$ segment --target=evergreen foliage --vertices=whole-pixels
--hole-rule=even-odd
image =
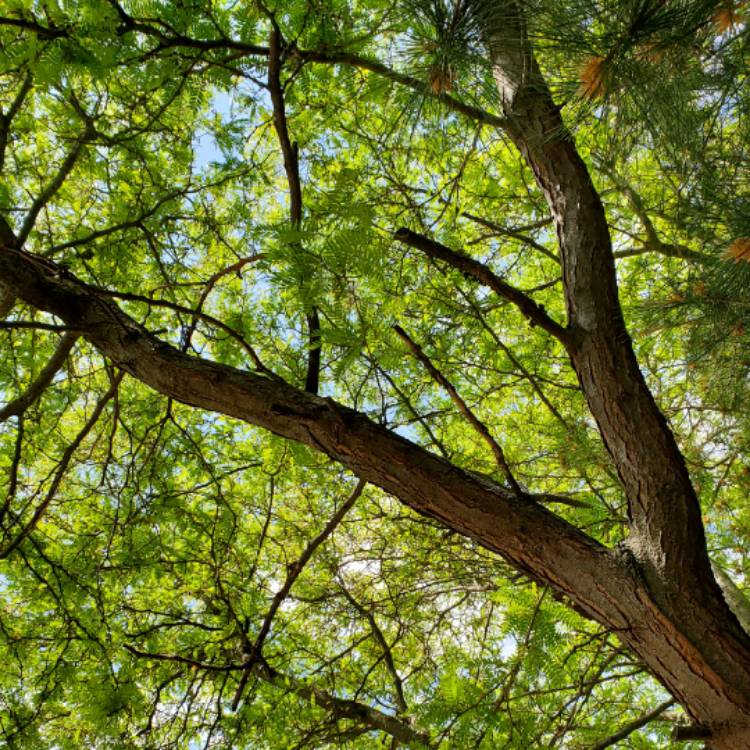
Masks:
[[[503,460],[522,491],[552,498],[549,509],[610,548],[627,538],[627,499],[561,344],[485,286],[393,237],[404,226],[469,255],[532,298],[555,322],[567,319],[553,219],[531,172],[500,127],[504,116],[486,45],[521,13],[512,5],[483,0],[235,0],[2,0],[0,16],[0,244],[10,246],[6,226],[34,257],[106,294],[142,326],[182,352],[303,387],[308,363],[310,310],[318,311],[322,346],[321,397],[339,402],[499,486],[511,487]],[[616,746],[652,750],[665,747],[683,712],[617,635],[570,609],[570,602],[434,519],[424,518],[309,447],[158,394],[105,357],[78,329],[43,382],[66,331],[62,320],[18,299],[0,276],[0,747],[15,748],[591,748],[660,705],[663,711]],[[727,0],[531,0],[523,7],[524,31],[604,202],[613,239],[621,302],[642,372],[676,435],[698,493],[710,557],[743,589],[750,574],[750,415],[750,359],[749,6]],[[302,194],[302,221],[289,220],[290,171],[280,147],[269,86],[269,37],[280,33],[280,78]],[[447,380],[466,408],[424,364],[425,358]],[[422,352],[418,358],[393,328],[398,325]],[[490,433],[481,436],[466,410]]]

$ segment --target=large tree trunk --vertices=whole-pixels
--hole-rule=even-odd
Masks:
[[[189,356],[156,338],[119,309],[107,295],[57,268],[54,263],[24,252],[7,226],[0,224],[0,281],[5,299],[18,299],[55,315],[86,338],[117,365],[155,390],[182,402],[235,417],[321,451],[416,510],[479,542],[531,577],[551,586],[581,612],[615,631],[684,706],[715,750],[750,750],[750,640],[733,615],[713,577],[704,538],[699,505],[679,449],[638,368],[619,305],[612,249],[603,208],[585,165],[566,130],[526,40],[521,13],[510,13],[500,34],[490,35],[488,43],[505,112],[506,130],[531,167],[553,215],[559,239],[568,321],[563,339],[588,404],[621,479],[627,497],[631,524],[628,544],[611,551],[533,501],[458,468],[340,404],[297,389],[270,375],[247,372]]]
[[[563,123],[527,39],[523,14],[510,8],[500,31],[489,35],[488,46],[507,121],[506,130],[532,170],[548,204],[557,231],[568,320],[567,349],[583,393],[623,485],[628,502],[630,535],[626,545],[641,573],[651,601],[667,622],[689,668],[704,677],[705,687],[696,686],[655,653],[638,653],[698,722],[710,726],[740,722],[744,727],[721,740],[715,731],[714,747],[750,747],[750,728],[746,727],[750,685],[750,640],[727,605],[713,576],[707,552],[699,503],[677,443],[646,384],[635,357],[619,304],[612,246],[604,209],[587,169]],[[704,669],[708,664],[720,679],[716,683]],[[701,657],[694,663],[693,649]]]

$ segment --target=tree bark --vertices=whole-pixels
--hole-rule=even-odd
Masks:
[[[529,44],[522,10],[513,1],[507,3],[501,31],[488,30],[488,47],[507,122],[506,132],[524,157],[547,201],[556,229],[560,251],[569,336],[566,347],[588,405],[617,470],[628,501],[630,534],[626,545],[642,573],[651,600],[670,623],[676,638],[683,639],[701,654],[724,683],[742,694],[741,705],[725,704],[709,678],[699,695],[688,695],[687,684],[664,664],[656,669],[652,658],[643,658],[699,724],[712,729],[710,747],[749,747],[750,743],[747,709],[750,698],[750,641],[726,603],[712,573],[706,547],[699,503],[679,448],[639,369],[620,307],[611,241],[603,206],[584,162],[564,125]],[[736,722],[743,726],[738,732],[719,727]]]
[[[155,337],[117,307],[108,296],[67,274],[55,273],[49,261],[43,263],[28,253],[7,247],[0,249],[0,274],[24,302],[55,315],[84,336],[119,367],[152,388],[186,404],[232,416],[317,449],[394,496],[419,513],[435,519],[504,557],[509,563],[532,578],[551,586],[583,614],[614,630],[686,707],[698,724],[712,728],[714,747],[721,750],[750,748],[750,701],[743,682],[750,649],[732,633],[721,632],[723,612],[717,610],[717,618],[702,642],[689,639],[682,623],[662,607],[628,549],[609,550],[537,503],[519,499],[514,493],[457,467],[339,403],[304,392],[276,378],[237,369],[187,355]],[[736,670],[729,677],[720,667],[733,662]],[[671,586],[679,593],[679,578]]]

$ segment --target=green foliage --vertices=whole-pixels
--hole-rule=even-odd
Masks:
[[[123,309],[164,340],[192,354],[250,370],[248,345],[279,377],[303,384],[309,346],[305,315],[319,311],[323,352],[322,396],[332,396],[472,471],[505,481],[485,444],[391,328],[403,325],[497,439],[522,486],[579,501],[553,509],[608,545],[622,540],[625,526],[622,491],[560,347],[513,308],[457,273],[392,240],[401,225],[416,228],[484,262],[562,321],[566,318],[554,232],[532,176],[498,130],[466,119],[447,100],[494,110],[499,105],[483,44],[504,22],[494,2],[296,0],[284,3],[6,0],[0,21],[0,101],[3,154],[0,211],[18,233],[41,197],[25,248],[65,265],[84,282],[111,291]],[[46,511],[16,550],[0,563],[0,744],[12,748],[217,748],[386,747],[383,733],[315,699],[309,687],[395,716],[445,748],[588,747],[664,700],[664,693],[617,641],[474,544],[404,509],[371,485],[315,552],[277,610],[262,649],[276,675],[250,673],[237,711],[232,708],[246,653],[293,565],[356,486],[352,476],[308,450],[237,422],[168,401],[127,376],[75,451]],[[528,3],[528,33],[605,201],[613,232],[623,303],[642,366],[685,451],[703,503],[712,555],[742,586],[748,577],[750,421],[747,414],[749,266],[722,257],[733,241],[749,237],[747,9],[738,6],[734,26],[716,29],[716,2],[536,2]],[[49,386],[23,414],[0,423],[0,550],[25,527],[53,484],[55,473],[115,376],[98,352],[80,340]],[[0,329],[0,399],[8,403],[31,385],[60,342],[56,319],[16,304]],[[282,74],[291,139],[298,144],[304,211],[300,227],[289,224],[288,185],[265,83],[271,18],[287,41]],[[676,708],[621,747],[665,748]],[[593,57],[605,64],[600,91],[582,89],[581,72]],[[417,80],[411,88],[357,60],[385,62]]]

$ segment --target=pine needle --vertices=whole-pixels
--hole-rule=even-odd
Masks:
[[[593,99],[603,97],[606,92],[607,64],[606,58],[601,56],[591,56],[580,71],[580,81],[579,94],[586,98]]]
[[[750,264],[750,238],[738,238],[732,242],[724,253],[724,257],[729,260],[734,260],[735,263],[742,261]]]

